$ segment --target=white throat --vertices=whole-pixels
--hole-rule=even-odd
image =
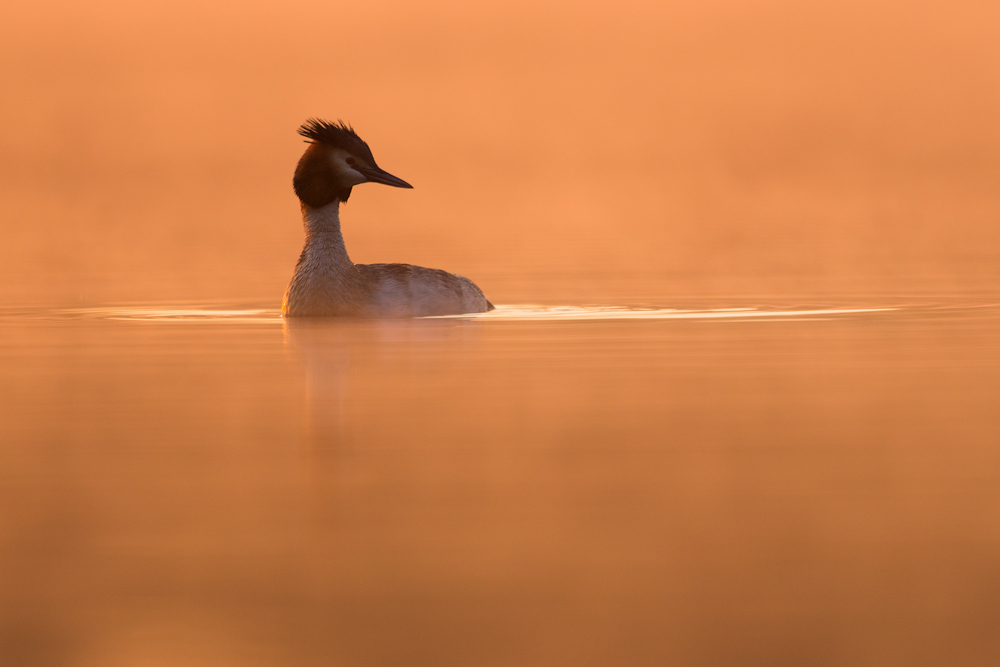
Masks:
[[[302,259],[315,270],[335,271],[353,268],[353,263],[348,256],[340,227],[339,211],[340,201],[335,201],[325,206],[317,209],[304,208],[303,215],[306,234],[306,240]]]
[[[307,236],[311,236],[315,234],[327,234],[333,232],[340,235],[340,225],[339,210],[340,202],[335,200],[331,203],[323,207],[314,209],[312,208],[304,209],[303,214],[303,218],[306,230]]]

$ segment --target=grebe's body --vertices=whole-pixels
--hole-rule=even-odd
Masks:
[[[443,271],[405,264],[354,264],[348,256],[340,227],[339,204],[347,200],[354,185],[370,181],[408,189],[412,186],[378,168],[366,144],[348,126],[311,119],[299,129],[299,133],[313,141],[296,168],[294,186],[301,203],[306,234],[305,245],[284,299],[282,313],[289,317],[355,316],[360,317],[410,317],[484,312],[494,309],[479,288],[467,278]]]
[[[338,200],[318,209],[303,208],[307,236],[304,248],[286,294],[282,312],[287,316],[409,317],[484,312],[493,308],[479,288],[469,279],[445,271],[404,264],[354,264],[348,256],[340,229]]]

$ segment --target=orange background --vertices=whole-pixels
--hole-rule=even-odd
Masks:
[[[1000,276],[1000,10],[995,2],[838,2],[738,1],[593,3],[551,2],[208,3],[172,2],[65,2],[15,5],[0,26],[0,225],[0,295],[7,303],[202,300],[278,302],[301,246],[302,230],[289,179],[303,145],[294,130],[307,116],[347,119],[370,144],[381,166],[416,185],[414,192],[371,186],[357,189],[342,217],[354,261],[408,261],[470,275],[494,301],[648,302],[684,295],[963,292],[994,289]]]

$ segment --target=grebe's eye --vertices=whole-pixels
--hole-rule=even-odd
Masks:
[[[346,163],[351,166],[355,166],[356,162],[355,158],[351,157],[347,157],[346,159]]]

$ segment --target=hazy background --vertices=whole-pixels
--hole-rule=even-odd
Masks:
[[[413,192],[370,186],[357,189],[343,215],[348,246],[354,261],[405,261],[454,270],[476,278],[494,301],[647,302],[684,295],[918,293],[992,290],[1000,277],[1000,39],[1000,10],[995,2],[844,1],[518,2],[122,2],[9,3],[0,22],[0,226],[0,299],[8,303],[184,300],[279,301],[301,246],[301,222],[289,180],[303,145],[294,130],[309,115],[350,121],[371,146],[381,166],[415,184]]]

